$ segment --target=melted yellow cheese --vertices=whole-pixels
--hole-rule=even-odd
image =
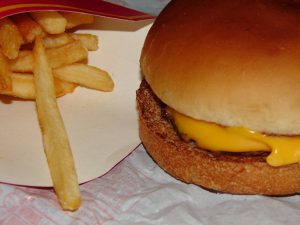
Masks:
[[[194,140],[199,147],[215,151],[238,152],[265,151],[271,151],[267,158],[267,164],[274,166],[281,166],[300,162],[300,137],[296,136],[271,136],[240,127],[225,127],[212,123],[197,120],[179,113],[172,109],[168,109],[169,114],[171,115],[179,132],[188,139]]]

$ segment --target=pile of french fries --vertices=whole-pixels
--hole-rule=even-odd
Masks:
[[[44,148],[55,192],[63,209],[73,211],[79,208],[81,201],[79,186],[74,162],[67,134],[57,105],[56,98],[72,92],[77,86],[81,86],[92,89],[103,91],[112,91],[114,87],[114,83],[109,74],[105,71],[99,68],[85,64],[88,57],[88,51],[94,51],[98,49],[98,37],[91,34],[82,34],[68,31],[70,29],[83,24],[94,23],[94,16],[69,12],[44,11],[19,14],[11,16],[0,20],[0,95],[7,95],[29,100],[35,100],[38,118],[41,129]]]

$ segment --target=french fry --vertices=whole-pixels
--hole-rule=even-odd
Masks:
[[[66,27],[67,25],[67,21],[62,15],[57,12],[53,11],[39,11],[37,12],[30,12],[31,17],[48,33],[51,34],[59,34],[65,32]]]
[[[60,47],[74,41],[74,39],[70,34],[66,33],[61,33],[63,34],[50,35],[46,35],[48,36],[44,37],[43,42],[45,48],[55,48]]]
[[[11,91],[4,93],[4,94],[12,96],[17,97],[24,99],[28,99],[32,100],[35,99],[35,92],[33,76],[32,74],[24,75],[16,74],[12,74],[12,87]]]
[[[0,20],[0,45],[2,49],[3,54],[10,59],[14,59],[18,57],[18,53],[21,45],[23,41],[22,37],[18,29],[14,23],[8,18],[3,18],[1,19]]]
[[[56,48],[47,49],[46,52],[49,62],[51,68],[56,68],[77,62],[81,61],[87,58],[87,51],[83,46],[80,41],[74,41],[66,45]],[[33,56],[32,52],[27,54],[21,56],[23,57],[19,57],[15,60],[10,61],[10,66],[12,71],[15,72],[32,72],[34,64],[33,60]]]
[[[0,90],[4,90],[9,91],[12,89],[11,72],[9,67],[8,60],[3,54],[4,53],[0,52]]]
[[[34,41],[37,36],[43,36],[46,34],[45,33],[40,25],[33,20],[27,13],[22,13],[10,17],[14,23],[17,27],[21,34],[25,42],[26,43],[30,43]]]
[[[24,99],[29,100],[34,100],[35,98],[35,92],[33,76],[32,74],[19,74],[15,73],[11,75],[12,83],[12,89],[9,91],[1,91],[0,93],[3,94],[7,95]]]
[[[96,35],[90,34],[86,34],[72,33],[71,36],[76,40],[80,40],[83,45],[86,49],[90,51],[94,51],[98,49],[98,37]]]
[[[74,28],[75,27],[84,24],[90,24],[94,22],[95,20],[94,16],[92,15],[80,13],[66,12],[60,12],[61,15],[67,20],[67,24],[66,29]]]
[[[52,49],[47,50],[47,56],[49,59],[51,68],[57,68],[66,65],[81,61],[87,58],[88,54],[87,50],[83,46],[80,41],[75,41],[63,46],[62,46],[58,48]]]
[[[19,53],[18,57],[25,57],[27,55],[32,54],[32,51],[30,50],[20,50]]]
[[[38,37],[35,42],[33,53],[34,61],[34,80],[36,91],[36,104],[38,117],[42,133],[44,148],[48,163],[55,191],[59,201],[63,209],[73,211],[79,208],[81,200],[79,187],[72,154],[68,138],[57,104],[55,94],[53,78],[52,72],[47,60],[47,56],[43,45],[42,38]]]
[[[31,100],[35,100],[35,92],[34,79],[33,74],[15,73],[11,74],[12,86],[11,90],[0,90],[0,94],[2,94],[17,97],[22,99]],[[58,79],[54,79],[55,88],[56,92],[56,97],[60,97],[66,94],[73,92],[74,90],[77,86],[76,84],[64,81]]]
[[[19,53],[19,57],[13,60],[9,60],[10,68],[13,72],[32,72],[33,70],[33,64],[34,64],[33,60],[33,56],[32,51],[31,51],[25,50],[27,51],[20,51]]]
[[[55,87],[56,93],[56,97],[60,97],[69,93],[72,93],[78,85],[74,83],[68,82],[58,79],[54,78]]]
[[[12,73],[11,76],[11,84],[12,86],[10,90],[0,89],[0,94],[5,95],[7,95],[20,98],[22,99],[31,100],[35,100],[35,90],[34,85],[33,74],[17,73]]]
[[[43,40],[44,46],[47,48],[54,48],[62,46],[74,41],[75,40],[79,40],[85,48],[89,51],[94,51],[98,49],[98,38],[96,35],[90,34],[84,34],[70,33],[72,34],[66,33],[61,33],[63,34],[51,35],[47,35]]]
[[[53,73],[55,77],[60,79],[66,81],[78,84],[85,87],[92,89],[104,91],[112,91],[114,87],[114,83],[110,76],[107,72],[96,67],[78,63],[74,63],[76,64],[73,64],[58,68],[53,70]]]

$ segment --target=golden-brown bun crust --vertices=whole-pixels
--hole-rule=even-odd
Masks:
[[[192,183],[211,189],[218,191],[239,194],[289,195],[300,192],[300,164],[278,167],[272,167],[267,164],[264,156],[258,155],[251,156],[240,154],[234,155],[219,153],[214,153],[199,148],[189,143],[184,142],[180,139],[170,123],[162,115],[162,110],[158,100],[149,87],[147,83],[143,81],[140,88],[137,93],[137,100],[139,115],[140,136],[146,149],[153,158],[162,168],[175,177],[187,183]]]
[[[180,112],[191,117],[228,126],[242,126],[257,131],[276,134],[296,135],[300,133],[300,2],[288,0],[262,0],[258,1],[250,0],[233,1],[215,0],[173,0],[159,16],[150,31],[146,39],[141,58],[141,66],[144,76],[157,96],[168,105]]]

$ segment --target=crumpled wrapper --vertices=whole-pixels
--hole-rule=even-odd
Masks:
[[[225,224],[238,225],[273,224],[271,225],[282,224],[290,225],[299,224],[300,218],[300,209],[299,196],[281,197],[250,196],[212,193],[197,186],[183,183],[170,176],[155,164],[147,153],[142,145],[140,146],[108,172],[104,175],[80,186],[83,200],[81,208],[75,212],[62,211],[57,201],[55,194],[51,188],[42,188],[26,187],[4,184],[0,184],[0,225],[17,225],[21,224],[42,225],[48,224],[75,225],[103,224],[108,225],[138,225],[143,224],[150,225],[181,224],[220,225]],[[157,14],[167,1],[159,0],[142,0],[138,2],[139,9]],[[128,7],[134,7],[134,1],[128,0],[109,0],[115,3],[122,4]]]
[[[2,184],[0,188],[0,223],[4,225],[29,224],[56,224],[65,225],[74,224],[137,225],[196,224],[203,225],[229,224],[233,225],[278,224],[292,225],[299,224],[300,214],[299,196],[282,197],[249,196],[212,193],[197,186],[183,183],[173,178],[163,171],[156,165],[145,151],[141,144],[134,152],[117,165],[108,174],[80,186],[83,198],[83,206],[77,211],[72,213],[62,211],[56,200],[55,195],[51,189],[43,189],[18,187]]]

